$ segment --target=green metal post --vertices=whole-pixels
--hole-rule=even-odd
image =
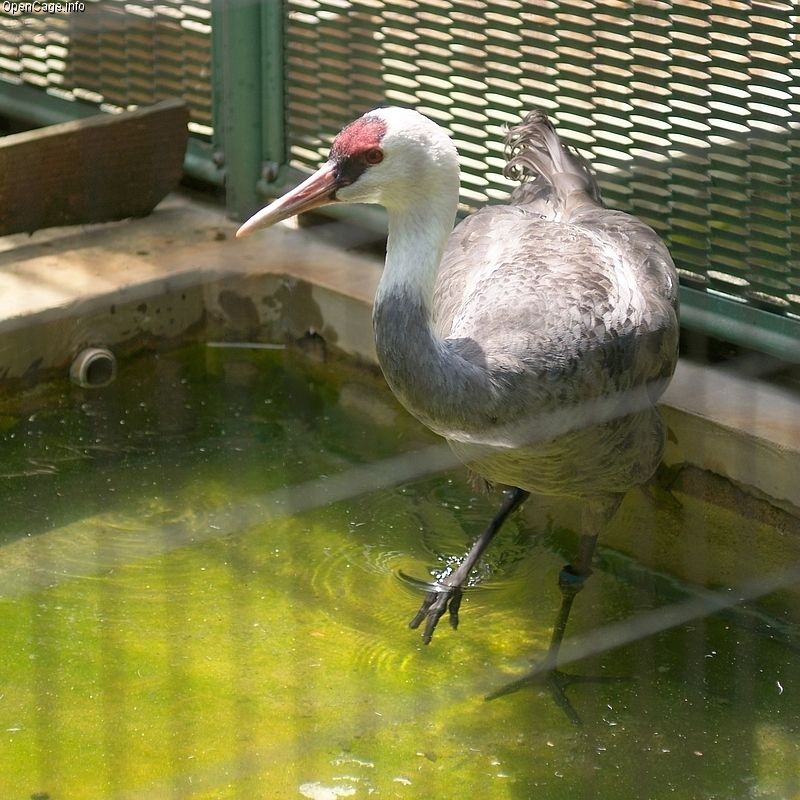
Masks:
[[[263,161],[261,178],[268,184],[281,184],[288,160],[285,124],[284,28],[285,13],[284,0],[263,0],[262,9],[262,95],[261,99],[262,117],[262,149]]]
[[[262,169],[262,129],[261,103],[262,99],[261,32],[262,0],[214,0],[212,4],[212,38],[215,144],[217,148],[217,159],[225,165],[227,211],[233,217],[241,219],[256,209],[259,203],[257,185]],[[279,0],[265,0],[269,3]]]

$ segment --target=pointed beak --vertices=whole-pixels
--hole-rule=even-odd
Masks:
[[[236,237],[241,238],[260,228],[268,227],[278,222],[307,211],[336,201],[335,193],[340,184],[336,174],[335,165],[329,160],[313,174],[302,183],[255,214],[238,229]]]

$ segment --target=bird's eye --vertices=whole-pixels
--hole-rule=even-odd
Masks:
[[[380,163],[383,160],[384,154],[380,148],[374,147],[367,150],[364,155],[365,160],[368,164],[373,165]]]

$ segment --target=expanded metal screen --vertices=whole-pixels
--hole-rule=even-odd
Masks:
[[[84,0],[84,12],[68,13],[23,12],[12,14],[0,5],[0,79],[36,87],[58,97],[83,100],[111,109],[151,104],[163,99],[179,97],[187,100],[191,115],[190,130],[198,136],[212,133],[211,66],[211,19],[210,0],[157,0],[141,0],[131,3],[120,0]]]
[[[451,130],[462,156],[464,209],[505,198],[509,188],[501,176],[503,129],[533,105],[548,109],[562,131],[594,161],[608,204],[638,213],[668,239],[685,285],[718,292],[785,316],[800,317],[800,178],[795,176],[800,158],[800,6],[790,0],[675,0],[535,0],[263,0],[262,8],[284,13],[283,85],[267,78],[251,103],[282,96],[290,165],[307,171],[317,165],[341,124],[369,108],[388,103],[416,106]],[[212,0],[163,1],[86,0],[83,14],[11,14],[0,5],[0,80],[39,88],[51,95],[88,100],[108,108],[124,108],[176,96],[185,97],[191,108],[193,134],[214,135],[211,64]],[[251,32],[256,41],[277,41],[262,26],[279,27],[279,16],[264,13]],[[242,0],[215,5],[225,15],[244,7]],[[229,164],[242,146],[229,140],[225,154]],[[282,109],[263,108],[262,118],[275,120]],[[257,182],[260,162],[241,173]],[[227,128],[240,131],[235,108]],[[235,62],[236,52],[221,55]]]
[[[316,165],[342,123],[369,108],[386,103],[415,106],[450,129],[462,154],[464,206],[471,207],[506,197],[507,187],[501,176],[503,129],[533,105],[549,110],[560,130],[594,160],[608,204],[637,213],[667,238],[686,284],[723,292],[754,305],[784,314],[800,314],[800,179],[796,174],[800,158],[800,11],[796,3],[779,1],[615,0],[495,0],[464,3],[447,0],[287,0],[286,57],[288,139],[293,165],[307,170]]]

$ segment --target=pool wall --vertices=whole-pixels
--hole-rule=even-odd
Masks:
[[[148,218],[75,229],[53,229],[31,237],[11,236],[0,240],[0,404],[13,403],[13,393],[65,370],[86,346],[107,346],[120,358],[119,377],[124,379],[124,357],[144,348],[159,349],[196,340],[285,345],[324,341],[326,352],[344,354],[373,369],[376,364],[371,325],[371,304],[381,267],[380,254],[370,254],[369,236],[335,221],[316,231],[282,225],[242,241],[234,239],[235,226],[219,208],[172,195]],[[703,586],[737,586],[754,574],[766,574],[800,561],[800,399],[791,389],[770,382],[727,366],[710,366],[683,359],[661,406],[670,431],[665,463],[655,489],[631,492],[603,542],[655,568]],[[579,504],[546,502],[526,507],[533,525],[543,520],[575,529]],[[780,615],[800,619],[800,590],[787,589],[771,606]],[[653,536],[653,503],[671,503],[673,511]]]

